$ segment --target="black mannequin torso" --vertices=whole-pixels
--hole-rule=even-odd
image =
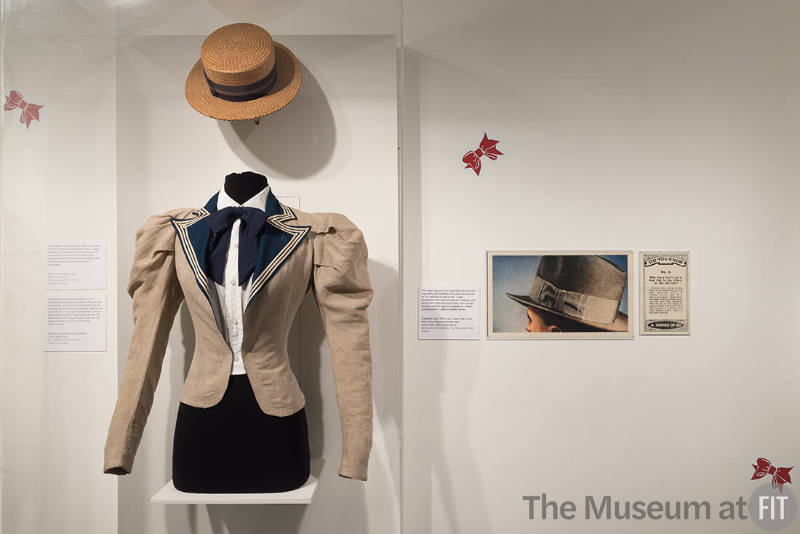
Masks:
[[[177,417],[173,443],[172,469],[174,486],[180,491],[196,493],[245,493],[289,491],[298,488],[307,480],[310,470],[310,458],[305,407],[290,416],[280,417],[266,414],[259,407],[247,374],[231,374],[226,392],[219,403],[207,408],[194,407],[180,402]],[[224,192],[241,205],[268,185],[266,176],[250,171],[231,173],[225,177]]]
[[[246,171],[241,173],[230,173],[225,177],[224,190],[232,199],[241,204],[247,201],[269,184],[266,177],[258,173],[250,171]]]

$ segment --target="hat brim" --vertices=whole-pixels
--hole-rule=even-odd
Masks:
[[[256,118],[278,111],[288,104],[297,94],[301,84],[302,72],[300,63],[291,51],[280,43],[273,42],[274,46],[277,74],[277,80],[272,90],[266,95],[252,100],[236,102],[227,100],[213,96],[204,75],[202,62],[199,58],[187,77],[185,87],[185,96],[190,105],[201,114],[214,118],[224,120],[243,120]]]
[[[533,307],[564,318],[569,319],[577,323],[582,324],[605,331],[614,332],[628,332],[628,317],[625,313],[618,311],[614,323],[600,323],[581,319],[567,315],[547,307],[541,305],[535,302],[527,295],[516,295],[509,293],[505,293],[509,298],[523,305]]]

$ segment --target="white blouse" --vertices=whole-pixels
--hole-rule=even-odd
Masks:
[[[249,296],[252,283],[252,274],[245,284],[239,285],[238,260],[238,249],[240,220],[236,219],[231,228],[231,234],[223,280],[224,284],[215,283],[217,293],[221,307],[229,343],[233,352],[233,361],[231,374],[246,374],[242,359],[243,311]],[[254,207],[263,211],[265,206],[270,187],[268,185],[241,205],[224,192],[224,187],[220,189],[217,201],[217,210],[231,206]]]

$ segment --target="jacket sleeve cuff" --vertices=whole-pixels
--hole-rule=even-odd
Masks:
[[[347,462],[343,459],[338,474],[342,477],[364,481],[367,481],[367,461],[359,462]]]
[[[369,429],[365,432],[360,432],[356,434],[348,433],[344,435],[343,445],[339,475],[348,478],[365,481],[367,480],[368,462],[370,454],[372,437],[371,429],[371,425],[368,425]]]
[[[126,453],[123,451],[107,451],[105,455],[103,470],[105,474],[123,475],[131,473],[135,453]]]
[[[130,471],[121,466],[116,466],[114,467],[104,467],[104,473],[108,474],[119,475],[123,475],[130,474]]]

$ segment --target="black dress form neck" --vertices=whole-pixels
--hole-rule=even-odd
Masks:
[[[225,177],[224,190],[231,198],[240,204],[242,204],[251,198],[267,186],[268,182],[265,176],[255,172],[250,171],[246,171],[241,173],[230,173]]]

